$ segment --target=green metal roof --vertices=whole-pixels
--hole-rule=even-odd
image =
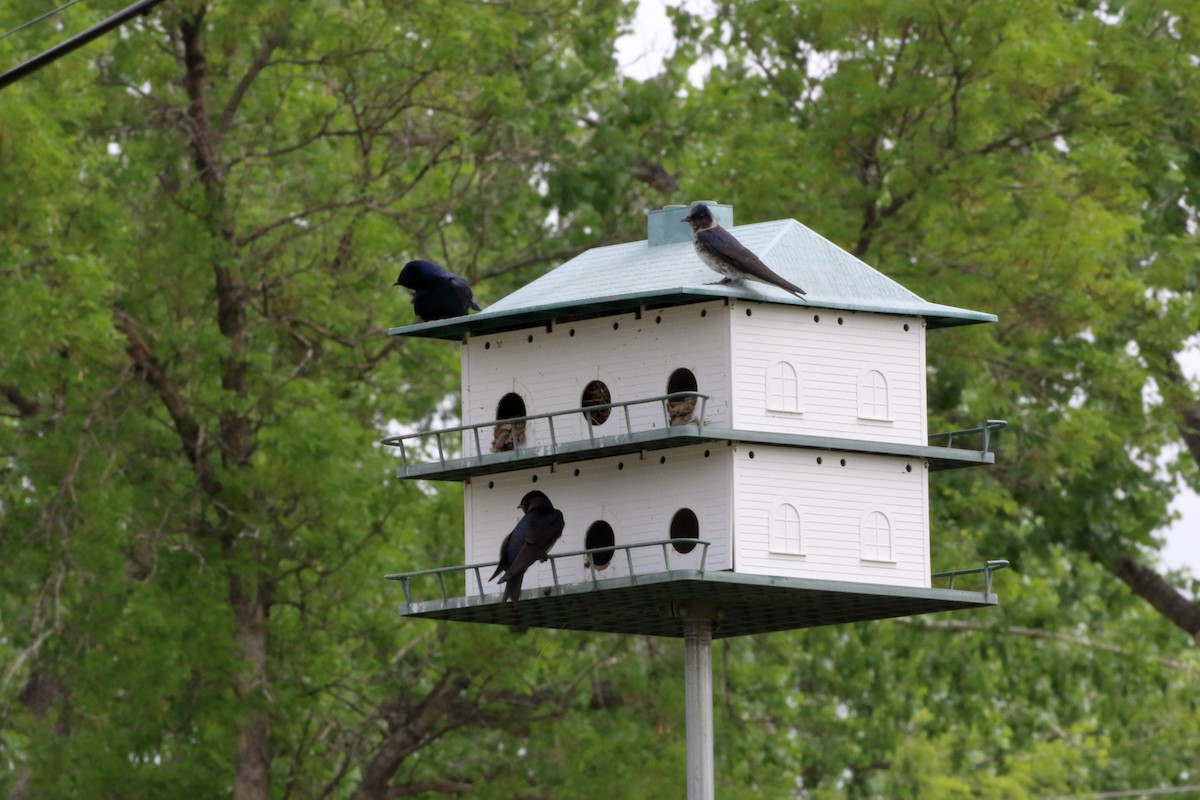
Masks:
[[[928,302],[797,221],[788,219],[733,227],[735,236],[782,276],[804,288],[808,295],[802,299],[774,286],[745,281],[729,286],[714,284],[720,278],[700,261],[690,241],[652,245],[643,240],[588,250],[474,315],[389,329],[389,334],[460,340],[463,336],[521,328],[560,320],[729,298],[820,308],[924,317],[931,328],[946,327],[996,321],[996,315]]]

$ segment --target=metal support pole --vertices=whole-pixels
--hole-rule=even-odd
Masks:
[[[713,620],[709,617],[684,616],[686,737],[687,753],[687,800],[714,800],[714,737],[712,691],[712,644]]]

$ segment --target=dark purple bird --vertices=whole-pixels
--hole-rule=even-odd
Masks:
[[[547,496],[542,491],[531,491],[522,498],[518,508],[525,512],[524,516],[502,542],[498,567],[489,580],[493,580],[500,576],[499,583],[505,583],[504,600],[518,601],[525,572],[537,560],[547,561],[547,553],[561,536],[565,525],[562,512],[554,508]]]
[[[404,266],[395,284],[412,290],[414,310],[422,321],[431,321],[466,315],[469,309],[482,310],[473,297],[472,289],[465,279],[432,262],[425,260],[412,260]]]
[[[744,279],[758,281],[781,288],[799,297],[805,296],[805,292],[773,271],[754,254],[717,223],[710,209],[702,203],[696,203],[683,219],[693,229],[693,244],[700,259],[709,267],[725,277],[716,283],[725,284]]]

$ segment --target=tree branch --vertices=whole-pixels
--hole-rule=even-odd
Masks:
[[[3,395],[17,410],[21,417],[31,417],[37,415],[40,411],[40,404],[20,391],[17,387],[7,384],[0,384],[0,395]]]
[[[115,325],[126,338],[126,348],[139,374],[157,393],[173,423],[185,454],[194,467],[202,488],[212,497],[220,491],[220,486],[214,475],[205,444],[203,427],[197,422],[183,396],[150,349],[139,329],[138,323],[125,311],[117,309],[112,312]]]
[[[1133,592],[1145,600],[1171,622],[1192,636],[1196,644],[1200,645],[1200,604],[1190,601],[1154,570],[1127,557],[1123,557],[1108,568],[1112,573],[1128,585]]]
[[[441,779],[418,781],[401,784],[391,787],[385,797],[394,798],[418,794],[435,792],[442,794],[462,794],[470,791],[474,788],[473,784],[457,781]]]
[[[445,675],[412,712],[389,726],[389,731],[374,756],[364,770],[362,781],[352,796],[352,800],[384,800],[393,796],[389,783],[404,759],[424,745],[433,732],[440,719],[450,712],[457,699],[470,684],[466,677]]]
[[[230,129],[235,115],[248,90],[261,71],[268,65],[271,55],[283,42],[290,20],[289,13],[269,31],[261,43],[245,73],[234,89],[222,112],[217,129],[222,136]]]

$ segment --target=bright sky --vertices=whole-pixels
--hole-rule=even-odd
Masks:
[[[666,12],[666,6],[680,7],[709,16],[714,12],[711,0],[640,0],[637,13],[631,28],[617,43],[618,63],[625,74],[636,79],[643,80],[660,72],[665,58],[674,48],[674,37]],[[1185,489],[1172,504],[1172,508],[1181,518],[1162,533],[1167,543],[1159,555],[1163,565],[1170,569],[1189,568],[1193,575],[1200,576],[1200,495]],[[1184,370],[1193,380],[1200,379],[1200,340],[1193,339],[1191,348],[1185,353]],[[691,74],[694,82],[703,81],[704,69]]]

